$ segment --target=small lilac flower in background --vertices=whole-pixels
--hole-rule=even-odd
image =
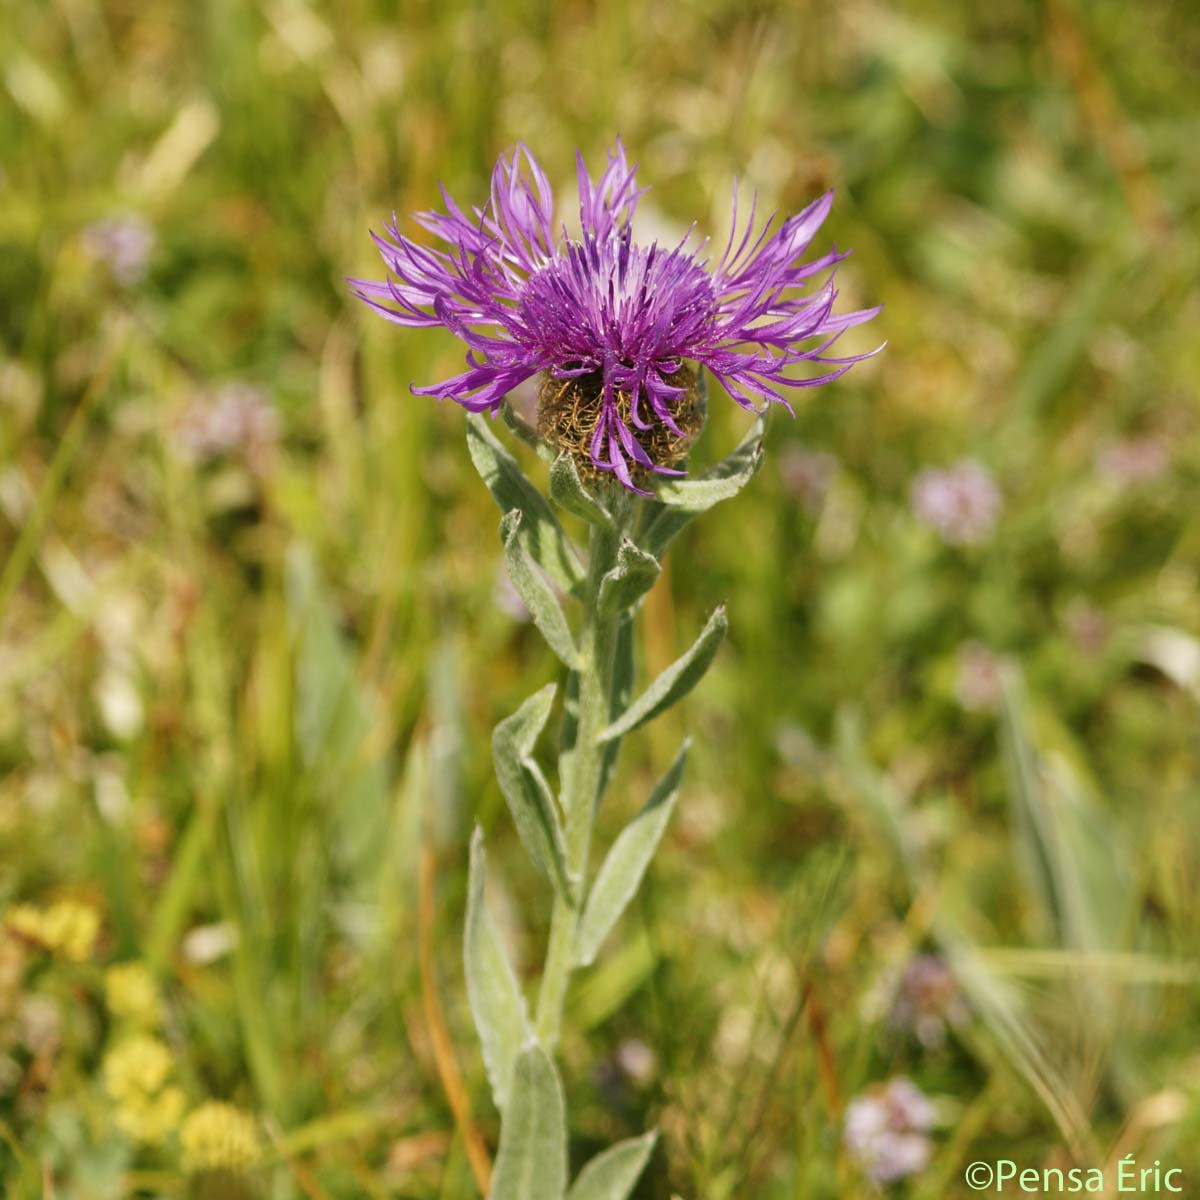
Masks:
[[[920,1172],[928,1163],[932,1154],[932,1144],[926,1133],[934,1123],[934,1108],[926,1096],[907,1078],[897,1077],[884,1084],[875,1086],[853,1100],[847,1107],[844,1126],[844,1144],[868,1177],[878,1184],[883,1185]]]
[[[1002,694],[1001,662],[998,656],[983,643],[972,640],[963,643],[958,650],[958,669],[956,687],[957,698],[962,708],[970,712],[993,712],[999,705]]]
[[[815,514],[820,510],[830,486],[836,477],[839,465],[838,459],[833,454],[822,451],[810,451],[798,446],[789,446],[781,453],[779,469],[784,491],[799,502],[808,513]]]
[[[138,283],[145,277],[157,238],[153,227],[140,215],[129,213],[120,213],[91,224],[84,230],[83,243],[88,252],[105,263],[116,281],[122,286],[130,287]]]
[[[472,412],[496,411],[511,391],[541,375],[537,432],[589,472],[612,474],[625,488],[642,493],[650,474],[679,475],[687,447],[704,422],[697,371],[706,367],[737,403],[754,411],[775,400],[791,410],[786,392],[834,380],[867,354],[831,358],[828,352],[844,331],[870,319],[878,308],[836,314],[833,276],[817,281],[847,256],[835,248],[811,261],[800,261],[832,207],[831,192],[771,230],[772,220],[755,236],[755,204],[741,231],[736,186],[730,235],[720,256],[702,258],[703,244],[689,249],[690,234],[674,247],[634,242],[631,225],[642,189],[619,141],[599,179],[593,179],[577,155],[581,229],[577,238],[555,228],[552,186],[532,154],[522,145],[496,162],[488,205],[465,214],[443,190],[446,213],[420,212],[416,223],[449,246],[434,250],[404,236],[395,222],[375,240],[394,280],[350,280],[355,293],[384,318],[403,326],[446,327],[467,344],[467,370],[443,382],[411,389],[416,394],[450,398]],[[815,376],[794,373],[808,363],[819,364]]]
[[[262,389],[240,382],[233,382],[221,386],[213,397],[201,396],[192,402],[184,414],[177,433],[178,444],[185,455],[199,463],[230,455],[241,455],[251,469],[259,473],[265,470],[279,435],[279,417],[268,396]]]
[[[956,978],[947,963],[935,954],[920,954],[911,959],[899,981],[892,1002],[890,1021],[895,1027],[909,1031],[927,1048],[938,1048],[944,1043],[947,1029],[964,1024],[968,1016],[967,1006]]]
[[[912,503],[917,516],[922,522],[934,529],[945,542],[952,545],[971,545],[983,542],[992,534],[1002,507],[1002,496],[991,474],[977,460],[961,460],[950,468],[926,470],[917,477],[912,490]]]
[[[1108,481],[1120,487],[1152,482],[1162,477],[1169,469],[1171,462],[1170,450],[1166,444],[1157,437],[1150,435],[1113,442],[1100,451],[1096,460],[1097,470]]]
[[[1111,633],[1111,626],[1103,611],[1085,600],[1079,600],[1071,605],[1066,614],[1065,621],[1066,632],[1078,650],[1090,657],[1094,657],[1102,653],[1108,644]]]

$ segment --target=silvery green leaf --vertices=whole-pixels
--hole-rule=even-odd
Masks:
[[[567,1182],[567,1153],[564,1098],[554,1064],[544,1049],[535,1042],[527,1045],[517,1058],[509,1103],[502,1122],[500,1142],[488,1200],[563,1200]]]
[[[473,413],[467,420],[467,442],[472,461],[502,511],[520,508],[525,516],[520,534],[522,543],[528,554],[565,591],[574,592],[583,580],[582,568],[549,504],[526,476],[517,461],[494,436],[483,417]]]
[[[722,461],[694,479],[666,480],[658,482],[655,488],[655,501],[647,503],[647,514],[637,542],[649,554],[660,559],[672,539],[687,526],[695,516],[721,501],[735,496],[757,472],[764,458],[763,447],[764,419],[760,416],[736,449]]]
[[[485,905],[486,861],[482,832],[477,828],[471,840],[468,895],[464,939],[464,966],[469,1003],[480,1041],[486,1070],[497,1107],[503,1112],[507,1105],[517,1056],[530,1037],[527,1007],[516,977]]]
[[[551,791],[539,767],[531,756],[534,745],[547,720],[555,695],[556,685],[550,684],[526,700],[514,714],[499,723],[493,732],[492,742],[495,771],[521,840],[534,862],[565,895],[572,895],[575,888],[567,872],[562,829]]]
[[[640,549],[627,538],[623,538],[619,548],[616,566],[608,571],[601,582],[599,597],[599,609],[602,615],[609,615],[629,609],[655,584],[661,572],[660,564],[652,555]]]
[[[592,524],[606,529],[612,526],[612,516],[607,507],[585,487],[580,477],[576,463],[571,455],[562,453],[555,458],[551,467],[549,479],[549,493],[552,500],[562,507]]]
[[[603,743],[627,734],[674,704],[689,692],[701,679],[713,659],[729,626],[723,605],[716,609],[696,641],[688,651],[662,672],[628,708],[600,734],[598,740]]]
[[[520,530],[524,523],[524,514],[520,508],[512,508],[502,517],[500,528],[507,570],[517,591],[528,610],[535,625],[553,651],[568,668],[574,669],[579,666],[578,652],[568,624],[553,590],[542,575],[532,567],[520,542]]]
[[[506,402],[501,409],[501,416],[507,428],[520,440],[535,451],[542,460],[548,463],[554,462],[555,454],[553,448],[539,436],[537,432],[512,405]]]
[[[651,1132],[638,1138],[625,1140],[605,1150],[587,1163],[567,1194],[567,1200],[628,1200],[656,1144],[657,1133]]]
[[[610,932],[634,895],[659,844],[677,799],[680,781],[690,743],[685,741],[684,746],[640,813],[620,833],[602,864],[589,894],[578,932],[577,961],[582,966],[590,965]]]

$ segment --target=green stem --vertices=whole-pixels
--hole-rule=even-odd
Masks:
[[[578,881],[577,902],[558,894],[554,903],[548,951],[537,1005],[536,1030],[542,1044],[550,1048],[557,1043],[570,973],[575,965],[576,931],[583,902],[594,819],[598,805],[604,752],[596,738],[610,721],[610,698],[619,615],[603,615],[598,611],[601,580],[615,562],[629,508],[619,496],[614,529],[593,527],[590,540],[588,571],[583,594],[584,616],[580,639],[581,665],[578,671],[578,706],[574,745],[563,755],[562,801],[565,812],[565,845],[568,870]]]

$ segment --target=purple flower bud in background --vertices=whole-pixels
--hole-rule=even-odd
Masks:
[[[878,1184],[886,1184],[920,1172],[928,1163],[932,1154],[932,1145],[925,1132],[933,1125],[935,1113],[932,1104],[908,1078],[897,1077],[882,1085],[878,1085],[851,1101],[846,1110],[844,1128],[844,1144],[868,1177]]]
[[[819,513],[829,488],[836,477],[839,467],[839,460],[833,454],[821,451],[810,451],[797,446],[789,446],[780,454],[779,469],[784,491],[799,502],[811,514]]]
[[[199,463],[230,455],[240,455],[252,469],[260,472],[265,469],[279,436],[279,417],[271,401],[262,389],[239,381],[222,385],[213,397],[203,396],[193,401],[185,412],[177,432],[178,445],[186,456]]]
[[[105,263],[116,281],[125,288],[135,285],[145,277],[157,238],[153,227],[139,215],[124,212],[89,225],[83,232],[83,243],[88,252]]]
[[[925,470],[916,478],[912,490],[912,504],[918,519],[935,530],[946,543],[953,545],[977,544],[987,539],[995,528],[1002,506],[1001,493],[990,473],[976,460],[963,460],[949,468]]]
[[[472,412],[496,411],[513,388],[542,375],[538,425],[542,438],[571,455],[588,473],[611,473],[625,488],[640,492],[651,474],[679,475],[688,445],[704,422],[698,370],[706,367],[737,403],[756,412],[773,400],[792,410],[785,392],[834,380],[869,353],[835,358],[827,353],[845,330],[870,320],[878,308],[836,314],[832,269],[847,256],[835,248],[807,263],[802,259],[831,208],[831,192],[771,230],[773,217],[755,237],[756,203],[741,229],[736,186],[730,235],[720,256],[701,257],[705,244],[689,248],[690,232],[674,247],[634,242],[631,225],[642,189],[619,141],[599,179],[593,179],[577,155],[580,225],[578,237],[554,226],[554,200],[549,180],[523,144],[496,162],[489,202],[466,215],[443,190],[446,213],[420,212],[416,223],[449,247],[435,250],[403,236],[394,219],[385,237],[373,235],[393,280],[350,280],[355,294],[386,319],[403,326],[447,328],[467,344],[466,372],[412,392],[452,399]],[[809,362],[828,369],[810,377],[793,371]]]
[[[1096,463],[1098,472],[1111,483],[1122,486],[1151,482],[1160,478],[1168,471],[1171,463],[1170,451],[1167,445],[1156,436],[1144,436],[1114,442],[1098,452]]]
[[[968,1017],[967,1006],[955,976],[944,960],[935,955],[921,954],[911,959],[899,981],[892,1002],[890,1021],[894,1026],[909,1031],[926,1047],[935,1048],[944,1044],[947,1028],[963,1025]]]
[[[983,643],[976,641],[966,641],[960,646],[958,652],[958,672],[956,690],[958,700],[963,709],[972,712],[987,712],[995,710],[999,705],[1002,694],[1001,662],[998,656]]]

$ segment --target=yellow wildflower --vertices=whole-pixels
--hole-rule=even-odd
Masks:
[[[142,1096],[118,1105],[115,1117],[116,1125],[136,1141],[148,1144],[159,1144],[178,1127],[186,1105],[186,1097],[178,1086],[168,1086],[153,1097]]]
[[[5,924],[16,935],[70,961],[83,962],[91,956],[99,933],[100,919],[96,909],[73,899],[62,899],[43,909],[27,904],[12,906],[5,915]]]
[[[239,1171],[253,1167],[260,1159],[259,1142],[253,1118],[227,1103],[211,1102],[202,1105],[189,1115],[182,1126],[183,1168],[190,1172],[222,1170]]]
[[[149,1035],[139,1034],[122,1041],[106,1055],[103,1066],[105,1088],[116,1104],[115,1123],[134,1139],[149,1143],[159,1142],[178,1125],[185,1107],[185,1097],[180,1088],[167,1085],[173,1068],[170,1051],[162,1041]]]
[[[109,968],[105,975],[105,990],[107,1007],[112,1015],[143,1028],[154,1028],[160,1021],[160,999],[157,984],[151,972],[141,962],[129,962],[115,965]]]

